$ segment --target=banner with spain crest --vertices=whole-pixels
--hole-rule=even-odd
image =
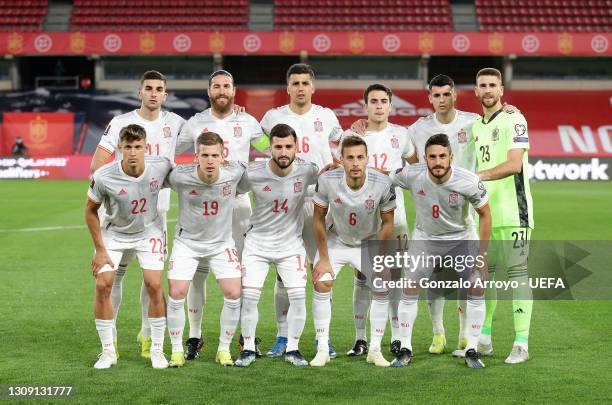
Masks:
[[[11,113],[5,112],[3,116],[2,129],[0,133],[0,155],[9,155],[17,137],[21,137],[26,145],[28,156],[47,156],[72,154],[73,150],[74,128],[74,113],[70,112],[45,113],[41,112],[21,112]]]

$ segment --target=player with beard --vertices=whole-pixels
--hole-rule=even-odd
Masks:
[[[472,282],[486,279],[487,269],[486,264],[487,246],[491,231],[491,215],[488,205],[488,194],[478,176],[466,169],[452,166],[453,156],[448,136],[444,134],[435,134],[429,138],[425,146],[425,164],[413,164],[391,173],[390,177],[394,184],[411,191],[416,208],[416,221],[408,256],[437,257],[458,257],[482,258],[478,266],[461,268],[455,265],[454,270],[458,272],[461,279]],[[392,363],[394,367],[403,367],[412,361],[412,332],[418,309],[419,280],[429,279],[434,269],[430,263],[423,264],[413,261],[413,266],[404,269],[406,279],[415,283],[404,288],[398,310],[401,333],[401,350]],[[484,289],[475,286],[469,289],[466,313],[468,329],[465,358],[466,364],[471,368],[483,368],[484,364],[480,360],[476,350],[485,313],[484,296]],[[469,220],[469,204],[475,209],[479,216],[479,246],[474,246],[471,224]]]
[[[289,104],[268,110],[261,121],[262,128],[267,133],[277,124],[281,123],[286,124],[293,128],[297,135],[297,157],[309,162],[315,163],[318,167],[322,168],[333,161],[332,151],[336,148],[342,131],[338,120],[333,110],[312,103],[312,97],[315,92],[315,74],[310,65],[299,63],[291,66],[286,73],[287,90],[290,100]],[[287,342],[287,314],[289,303],[287,292],[281,281],[277,276],[275,287],[275,311],[277,323],[277,340],[266,356],[273,357],[282,356],[285,351]],[[311,264],[317,249],[312,226],[313,209],[312,196],[314,192],[311,187],[304,207],[305,220],[303,237],[309,261]],[[337,354],[330,343],[329,348],[330,355],[334,358]]]
[[[120,161],[122,156],[119,146],[119,134],[121,129],[131,124],[139,125],[145,129],[147,137],[146,152],[147,156],[162,156],[174,162],[176,142],[185,120],[176,114],[168,111],[161,111],[163,103],[167,97],[166,77],[158,71],[147,71],[142,76],[140,82],[139,97],[142,102],[140,108],[115,117],[111,120],[101,138],[91,162],[91,169],[92,173],[105,164],[114,153],[115,160]],[[151,338],[151,329],[149,324],[147,311],[149,304],[149,296],[143,280],[140,293],[141,311],[141,329],[138,335],[137,339],[141,346],[141,357],[150,358]],[[126,255],[119,264],[116,271],[111,292],[111,298],[115,319],[122,301],[122,282],[127,269],[127,263],[133,258]],[[164,227],[164,252],[166,251],[167,215],[170,205],[170,188],[160,190],[157,208]],[[98,211],[102,219],[106,212],[103,205]],[[117,341],[116,328],[114,328],[115,348],[117,348]]]
[[[256,359],[255,334],[259,317],[258,304],[270,264],[274,264],[283,284],[286,288],[290,303],[287,315],[288,329],[288,338],[285,361],[297,366],[304,366],[308,364],[299,351],[298,343],[306,321],[305,290],[307,279],[307,260],[302,234],[304,222],[303,208],[308,186],[315,184],[318,176],[318,168],[314,163],[295,158],[297,138],[295,131],[287,125],[279,124],[274,126],[270,132],[270,147],[271,159],[251,164],[238,186],[238,192],[253,191],[253,210],[242,256],[243,263],[241,329],[244,342],[244,347],[235,365],[241,367],[248,367]]]
[[[491,195],[491,209],[494,226],[492,231],[491,240],[496,242],[489,251],[489,268],[490,278],[494,279],[497,264],[503,261],[507,269],[509,281],[517,281],[519,287],[513,290],[513,309],[515,336],[512,350],[505,362],[509,364],[523,363],[529,359],[528,340],[533,302],[531,289],[528,282],[528,266],[529,244],[534,226],[533,205],[527,173],[528,161],[529,139],[526,118],[521,114],[516,112],[511,114],[503,110],[501,99],[504,91],[501,73],[495,68],[484,68],[477,73],[475,93],[481,102],[483,110],[483,118],[474,123],[472,130],[473,140],[476,148],[478,176],[486,182]],[[493,351],[491,336],[492,317],[497,303],[497,293],[495,288],[487,288],[486,315],[479,347],[483,354],[491,355]]]

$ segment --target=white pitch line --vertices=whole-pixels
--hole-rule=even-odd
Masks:
[[[54,226],[42,227],[20,228],[12,228],[14,229],[8,228],[0,229],[0,233],[12,233],[35,232],[58,231],[68,230],[81,229],[86,229],[86,225],[67,225],[63,226]],[[172,223],[178,221],[175,217],[174,219],[168,219],[167,223]]]

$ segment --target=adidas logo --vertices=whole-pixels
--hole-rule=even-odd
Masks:
[[[340,198],[336,198],[334,201],[334,203],[338,204],[342,204],[342,202]]]
[[[265,192],[269,192],[272,191],[270,187],[267,185],[263,188],[264,193]]]
[[[524,314],[524,312],[522,308],[518,308],[518,309],[514,311],[514,313],[523,314]]]
[[[394,95],[393,100],[393,107],[390,113],[390,116],[398,116],[402,117],[413,116],[426,116],[434,112],[430,107],[424,106],[418,108],[413,104],[408,101]],[[338,108],[334,108],[333,110],[338,117],[343,116],[356,116],[363,117],[367,116],[367,112],[365,109],[365,104],[363,100],[360,100],[355,102],[343,104]]]
[[[193,190],[188,194],[191,195],[198,195],[197,191],[195,189],[191,189]]]
[[[118,193],[118,195],[125,195],[127,194],[126,190],[122,188]]]
[[[420,189],[417,193],[417,195],[424,196],[426,196],[426,194],[423,189]]]

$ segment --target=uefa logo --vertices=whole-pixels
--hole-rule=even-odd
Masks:
[[[248,52],[255,52],[259,50],[261,46],[261,40],[259,36],[254,34],[248,34],[243,40],[243,45],[244,49]]]
[[[525,52],[531,53],[535,52],[539,49],[540,43],[539,39],[536,36],[532,35],[526,35],[522,40],[522,47]]]
[[[103,45],[105,50],[109,52],[114,53],[120,50],[122,46],[122,41],[120,37],[118,35],[114,34],[109,34],[104,38]]]
[[[34,41],[34,46],[36,50],[40,53],[44,53],[48,52],[51,48],[53,43],[51,37],[45,34],[41,34],[36,37]]]
[[[382,45],[384,50],[390,53],[396,52],[400,48],[401,44],[401,42],[400,38],[396,35],[392,34],[389,34],[384,37],[382,41]]]
[[[591,47],[595,52],[600,53],[607,51],[609,43],[607,38],[601,35],[597,35],[592,38],[591,43]]]
[[[328,35],[322,34],[318,34],[320,35],[315,36],[312,42],[312,44],[315,50],[322,53],[327,51],[330,49],[331,45],[331,40]]]
[[[189,51],[192,45],[192,43],[191,39],[188,35],[184,34],[180,34],[180,35],[175,36],[173,40],[173,45],[174,49],[178,52],[185,52]]]
[[[468,37],[464,35],[457,35],[453,37],[452,44],[453,49],[458,52],[462,53],[467,51],[470,47],[470,41]]]

